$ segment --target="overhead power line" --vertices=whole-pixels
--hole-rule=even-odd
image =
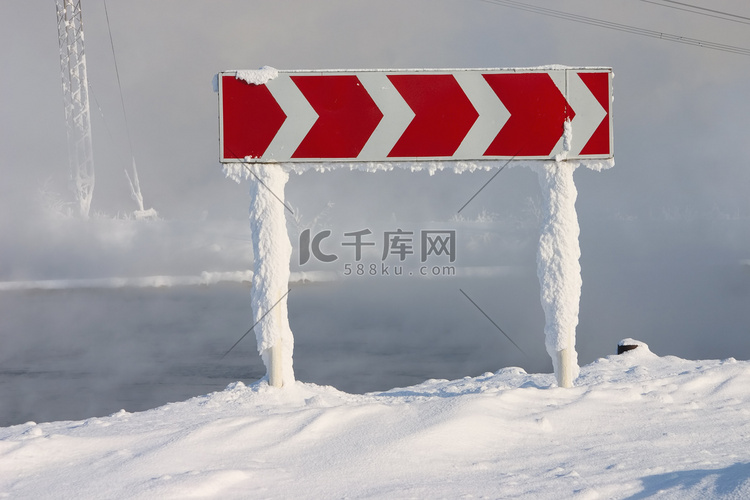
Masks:
[[[105,15],[109,36],[111,49],[120,98],[126,132],[130,149],[131,157],[133,156],[133,147],[129,124],[128,122],[126,108],[123,95],[123,91],[120,76],[113,39],[107,6],[106,0],[103,0]]]
[[[552,17],[627,33],[637,35],[714,50],[742,55],[750,57],[750,48],[742,47],[675,35],[663,32],[584,16],[510,0],[479,0],[487,3]]]
[[[750,24],[750,17],[743,16],[731,13],[708,8],[673,0],[641,0],[643,2],[674,9],[708,17],[735,22],[743,24]]]

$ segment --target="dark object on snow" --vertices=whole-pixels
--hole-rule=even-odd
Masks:
[[[617,349],[617,355],[622,354],[627,351],[629,351],[637,348],[639,346],[637,345],[624,345],[618,344]]]

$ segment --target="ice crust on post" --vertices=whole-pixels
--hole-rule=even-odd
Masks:
[[[577,192],[572,175],[579,164],[559,161],[547,163],[536,168],[543,197],[544,211],[544,219],[542,223],[537,258],[537,273],[540,284],[540,295],[545,317],[545,347],[553,362],[554,371],[558,380],[574,380],[580,374],[575,349],[575,332],[578,322],[579,306],[582,283],[580,263],[579,227],[575,206]],[[562,374],[559,357],[561,352],[568,356],[569,373]]]
[[[266,367],[270,383],[274,377],[274,371],[281,376],[280,385],[289,385],[294,383],[293,364],[292,360],[294,340],[289,324],[286,294],[289,290],[290,266],[292,248],[286,226],[284,198],[284,190],[289,174],[274,165],[260,164],[247,167],[255,174],[250,177],[250,221],[254,258],[254,272],[252,282],[251,305],[254,316],[254,322],[258,322],[254,329],[256,337],[258,350]],[[274,348],[276,356],[272,359]]]
[[[572,123],[566,119],[562,136],[563,151],[555,157],[555,161],[543,163],[533,167],[537,174],[543,197],[543,215],[537,257],[537,273],[540,285],[540,297],[545,316],[545,347],[552,360],[558,386],[571,388],[580,371],[575,350],[575,340],[582,284],[579,240],[580,230],[575,207],[577,192],[573,177],[574,172],[581,163],[566,161],[573,137]]]

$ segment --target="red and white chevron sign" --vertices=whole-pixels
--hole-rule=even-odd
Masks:
[[[569,159],[604,159],[613,157],[611,93],[612,70],[608,68],[507,69],[436,70],[284,71],[263,84],[253,84],[236,77],[239,72],[224,72],[219,75],[221,162],[288,162],[452,160],[549,159],[564,151],[564,122],[570,120],[572,138],[567,145]]]

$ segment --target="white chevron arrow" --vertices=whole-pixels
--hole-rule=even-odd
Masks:
[[[268,159],[281,162],[289,160],[296,149],[308,133],[318,118],[318,115],[288,74],[280,74],[277,78],[267,81],[266,86],[287,117],[263,156]]]
[[[414,118],[415,114],[388,78],[385,72],[361,72],[356,75],[384,116],[359,154],[360,158],[385,160],[393,147]]]
[[[568,70],[568,93],[567,100],[572,107],[576,114],[571,122],[572,132],[572,140],[569,156],[578,156],[600,124],[607,115],[607,111],[601,106],[596,98],[582,80],[576,71]]]
[[[453,156],[457,159],[470,159],[481,158],[486,150],[510,117],[510,113],[486,81],[480,72],[471,72],[465,71],[454,74],[455,78],[479,115],[476,121]]]
[[[547,71],[550,77],[566,100],[570,104],[568,97],[568,91],[566,75],[566,69],[556,69]],[[565,147],[563,130],[561,130],[561,136],[549,156],[554,157],[562,152]],[[575,107],[572,109],[577,112]]]

